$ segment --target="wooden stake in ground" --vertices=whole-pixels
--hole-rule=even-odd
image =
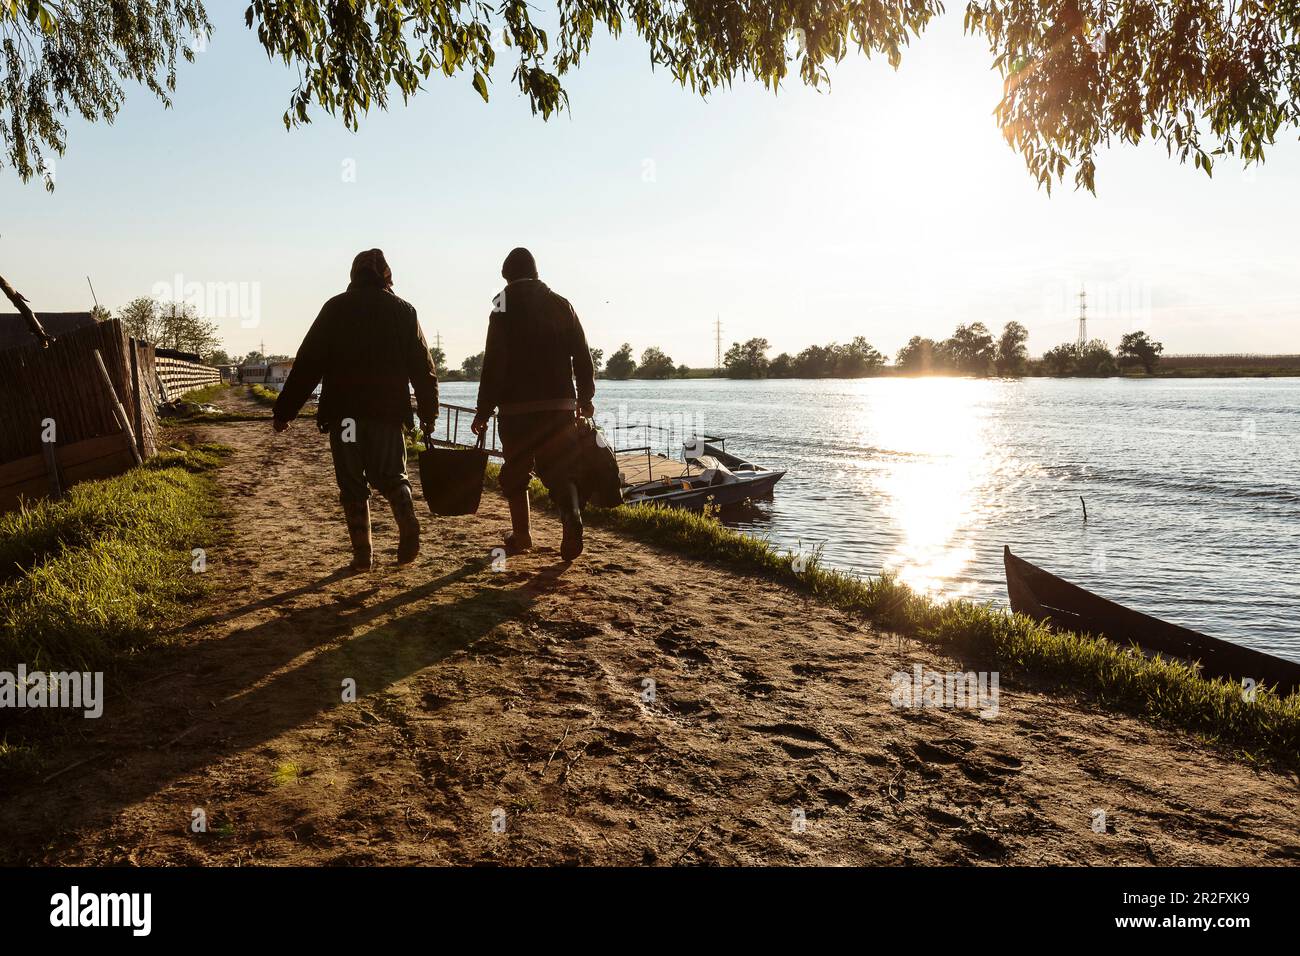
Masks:
[[[30,330],[44,348],[48,348],[55,341],[45,330],[27,303],[27,299],[14,289],[4,278],[0,276],[0,289],[25,319]]]
[[[42,450],[44,457],[50,485],[50,497],[56,500],[61,499],[64,494],[64,484],[59,463],[56,445],[55,441],[42,441]]]
[[[109,396],[113,404],[114,415],[119,425],[127,436],[132,454],[137,464],[143,462],[130,421],[113,385],[100,351],[96,348],[93,352]]]

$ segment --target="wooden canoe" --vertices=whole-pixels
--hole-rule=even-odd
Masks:
[[[1134,643],[1148,652],[1199,663],[1202,676],[1237,681],[1252,677],[1259,686],[1274,686],[1282,695],[1300,690],[1300,664],[1172,624],[1115,603],[1072,584],[1012,554],[1008,546],[1003,548],[1008,594],[1012,610],[1061,630],[1104,637],[1123,644]]]

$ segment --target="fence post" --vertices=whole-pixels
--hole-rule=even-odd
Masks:
[[[141,458],[147,456],[141,390],[141,380],[139,368],[137,339],[128,338],[128,344],[130,351],[130,367],[132,383],[133,403],[133,411],[136,429],[137,445]]]

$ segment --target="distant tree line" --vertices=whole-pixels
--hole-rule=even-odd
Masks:
[[[728,377],[742,379],[771,378],[862,378],[890,371],[907,374],[953,374],[1010,377],[1028,375],[1071,376],[1103,376],[1119,374],[1119,369],[1140,366],[1149,374],[1153,372],[1164,346],[1140,331],[1125,335],[1115,353],[1101,340],[1092,340],[1082,348],[1068,342],[1049,350],[1040,361],[1029,358],[1027,347],[1028,331],[1019,321],[1007,322],[997,339],[981,322],[960,325],[943,341],[914,335],[897,353],[890,368],[884,355],[860,335],[845,344],[811,345],[793,356],[784,352],[769,360],[770,343],[763,337],[732,344],[725,354],[723,372]],[[658,380],[689,377],[692,370],[685,365],[678,365],[658,347],[646,347],[638,361],[630,343],[625,343],[604,362],[604,350],[591,349],[598,377],[614,380],[643,379]],[[448,369],[442,349],[431,348],[439,376],[449,381],[476,381],[482,372],[483,352],[466,358],[459,369]]]
[[[1141,331],[1125,335],[1114,354],[1102,340],[1092,340],[1082,347],[1070,342],[1049,350],[1040,361],[1030,359],[1027,349],[1028,330],[1019,322],[1010,321],[997,338],[981,322],[959,325],[952,335],[942,341],[915,335],[896,354],[891,371],[909,374],[960,374],[978,376],[1050,375],[1055,376],[1101,376],[1118,374],[1119,369],[1141,366],[1148,375],[1153,372],[1164,347]],[[860,335],[845,345],[810,346],[794,356],[784,352],[769,361],[770,344],[762,337],[731,345],[723,362],[728,378],[859,378],[886,372],[885,358]]]
[[[673,359],[658,347],[648,347],[641,354],[639,362],[635,359],[632,347],[629,343],[623,343],[602,365],[603,351],[593,349],[593,356],[598,376],[615,380],[639,379],[662,380],[687,377],[692,371],[687,365],[674,363]]]
[[[1020,322],[1011,321],[1006,324],[997,340],[982,322],[959,325],[951,336],[941,341],[914,335],[896,356],[895,367],[903,371],[917,373],[953,373],[983,376],[992,375],[1013,376],[1025,374],[1029,362],[1026,344],[1029,333]]]
[[[1140,366],[1146,374],[1153,374],[1164,345],[1150,339],[1146,332],[1137,331],[1123,336],[1118,349],[1113,353],[1106,343],[1099,339],[1090,340],[1081,346],[1077,343],[1064,343],[1048,350],[1041,361],[1043,373],[1052,376],[1077,376],[1104,377],[1119,374],[1120,369]]]
[[[221,343],[217,324],[204,318],[192,304],[180,302],[165,302],[149,297],[136,297],[114,314],[98,304],[90,311],[96,321],[119,320],[128,335],[156,346],[199,355],[202,361],[211,366],[240,366],[292,360],[294,356],[281,354],[266,355],[255,349],[244,355],[231,354]]]
[[[130,336],[149,342],[161,347],[197,354],[213,364],[226,364],[213,358],[229,358],[219,347],[218,325],[202,318],[191,304],[176,302],[164,302],[148,297],[138,297],[119,310],[116,316]],[[108,311],[98,307],[95,311],[96,318],[102,320],[108,317]]]
[[[982,323],[959,326],[952,336],[940,342],[915,335],[897,354],[893,369],[916,373],[948,372],[981,375],[993,374],[1020,374],[1027,360],[1025,346],[1027,331],[1019,323],[1009,322],[1001,338],[997,342]],[[813,345],[793,356],[784,352],[769,361],[766,354],[771,347],[766,339],[758,338],[731,345],[724,362],[726,374],[734,378],[858,378],[880,374],[886,367],[885,356],[860,335],[845,344]]]
[[[657,347],[646,348],[637,362],[631,344],[625,343],[605,362],[604,350],[596,348],[590,349],[594,368],[598,377],[621,380],[632,379],[666,379],[687,376],[691,371],[686,365],[675,365],[670,357]],[[430,349],[440,378],[449,381],[477,381],[481,375],[484,356],[483,351],[465,358],[458,369],[447,368],[445,354],[440,348],[434,347]]]

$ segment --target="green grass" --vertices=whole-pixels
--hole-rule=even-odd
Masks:
[[[254,384],[247,387],[251,398],[260,404],[267,406],[273,406],[280,395],[274,390],[262,384]]]
[[[303,774],[302,767],[295,762],[290,761],[279,764],[272,773],[272,781],[278,786],[282,786],[299,781]]]
[[[1238,685],[1200,678],[1191,667],[1169,659],[1152,658],[1104,640],[1054,631],[1023,616],[967,601],[937,601],[912,590],[889,574],[869,580],[822,567],[816,554],[802,558],[780,550],[767,541],[725,528],[716,517],[645,505],[585,510],[588,525],[613,529],[631,537],[683,555],[780,582],[819,602],[852,614],[881,629],[921,640],[960,658],[985,662],[1005,677],[1025,679],[1091,695],[1098,703],[1194,732],[1251,760],[1261,760],[1294,768],[1300,765],[1300,693],[1282,697],[1262,689],[1248,703]],[[534,503],[550,507],[546,490],[534,479],[531,490]],[[488,483],[495,488],[498,469],[490,465]]]
[[[203,404],[214,403],[229,394],[230,386],[226,383],[216,383],[196,390],[191,391],[181,396],[181,400]]]
[[[164,424],[170,426],[197,424],[217,424],[234,422],[263,421],[269,420],[269,415],[222,411],[213,413],[199,413],[179,416],[173,415],[162,419]],[[223,383],[209,386],[187,394],[180,400],[202,404],[219,404],[233,394],[233,386]],[[274,403],[274,392],[269,400],[255,395],[249,395],[261,404],[268,405]],[[264,388],[261,386],[251,386],[250,388]]]
[[[158,639],[175,610],[202,591],[203,576],[192,571],[192,548],[210,549],[218,539],[216,506],[208,473],[228,451],[220,445],[208,444],[164,450],[157,458],[118,477],[75,485],[64,500],[44,502],[0,517],[0,663],[25,663],[33,670],[101,670]]]

